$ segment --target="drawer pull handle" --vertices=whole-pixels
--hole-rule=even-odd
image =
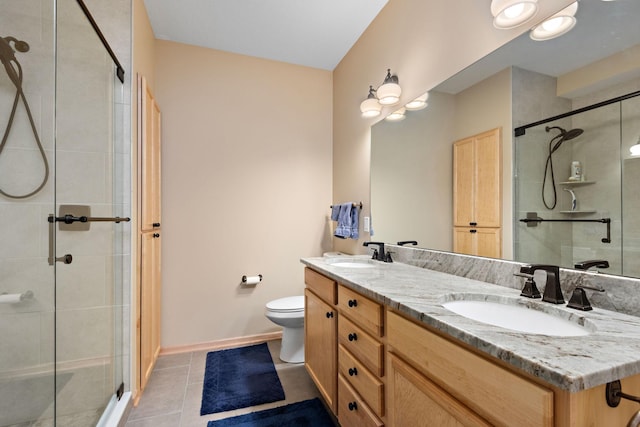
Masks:
[[[350,411],[354,411],[358,409],[357,404],[357,402],[353,401],[355,402],[349,402],[348,404],[348,408]]]
[[[468,231],[470,231],[470,233],[477,233],[477,230],[476,229],[472,229]]]
[[[332,312],[327,312],[326,315],[327,318],[332,318],[334,317],[334,313]]]
[[[357,300],[353,299],[354,300],[349,300],[348,302],[348,306],[354,308],[352,307],[357,307]]]
[[[472,226],[477,226],[477,222],[470,222],[469,225]]]
[[[349,374],[349,376],[357,376],[358,372],[356,367],[352,368],[349,368],[348,372]]]
[[[357,341],[357,334],[355,333],[350,333],[348,336],[348,340],[351,341]]]

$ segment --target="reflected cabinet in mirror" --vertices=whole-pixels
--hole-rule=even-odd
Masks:
[[[525,262],[557,264],[569,269],[586,260],[605,260],[609,265],[603,272],[640,278],[640,158],[631,155],[630,148],[640,142],[640,35],[636,20],[640,13],[640,1],[580,1],[576,27],[564,36],[544,42],[534,41],[524,34],[430,91],[427,109],[407,112],[405,120],[397,122],[382,121],[374,125],[371,132],[371,210],[376,239],[393,243],[404,240],[417,240],[420,247],[448,251],[454,250],[454,220],[456,216],[454,198],[454,143],[494,129],[501,129],[501,184],[497,190],[501,192],[501,258]]]

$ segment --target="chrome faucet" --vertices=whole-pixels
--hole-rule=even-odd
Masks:
[[[378,245],[378,250],[374,249],[372,259],[390,263],[392,260],[390,254],[385,254],[384,242],[375,242],[371,241],[369,242],[365,242],[364,241],[363,246],[367,247],[370,245]]]
[[[563,296],[559,276],[559,267],[554,265],[534,264],[532,265],[525,265],[520,268],[520,273],[533,275],[536,270],[544,270],[546,273],[546,285],[543,294],[542,300],[548,302],[555,304],[562,304],[565,302]]]

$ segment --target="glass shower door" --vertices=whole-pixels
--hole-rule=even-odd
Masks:
[[[125,243],[123,231],[128,227],[128,223],[111,221],[116,217],[122,217],[123,187],[122,176],[115,173],[115,165],[120,163],[121,128],[116,126],[116,105],[123,100],[122,85],[116,78],[113,61],[76,1],[58,0],[56,11],[56,142],[55,187],[56,199],[55,222],[56,282],[56,379],[58,387],[63,386],[56,399],[56,425],[95,426],[122,383],[122,287],[124,272],[122,259]],[[67,215],[77,219],[87,216],[88,222],[75,220],[59,221]]]

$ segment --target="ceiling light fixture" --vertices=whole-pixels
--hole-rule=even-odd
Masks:
[[[500,29],[508,29],[516,27],[530,20],[537,13],[537,0],[492,0],[491,5],[491,12],[494,18],[493,23],[494,27]]]
[[[632,157],[640,156],[640,138],[639,136],[637,143],[634,145],[630,147],[630,153]]]
[[[537,41],[543,41],[553,39],[566,33],[574,27],[576,23],[575,15],[578,9],[578,0],[552,16],[533,28],[530,33],[530,38]]]
[[[391,75],[390,69],[387,70],[387,75],[384,80],[382,85],[377,89],[376,93],[378,98],[378,102],[383,105],[393,105],[399,102],[399,99],[402,91],[400,86],[398,83],[398,77],[395,75]]]
[[[371,85],[370,87],[368,97],[361,103],[360,108],[363,117],[367,118],[371,118],[380,115],[382,106],[380,104],[375,94],[376,90]]]
[[[428,104],[427,101],[429,96],[428,92],[416,98],[405,105],[405,109],[412,111],[420,110],[426,108]]]
[[[406,109],[404,107],[397,110],[395,111],[385,118],[385,120],[392,121],[400,121],[405,119],[405,113]]]

